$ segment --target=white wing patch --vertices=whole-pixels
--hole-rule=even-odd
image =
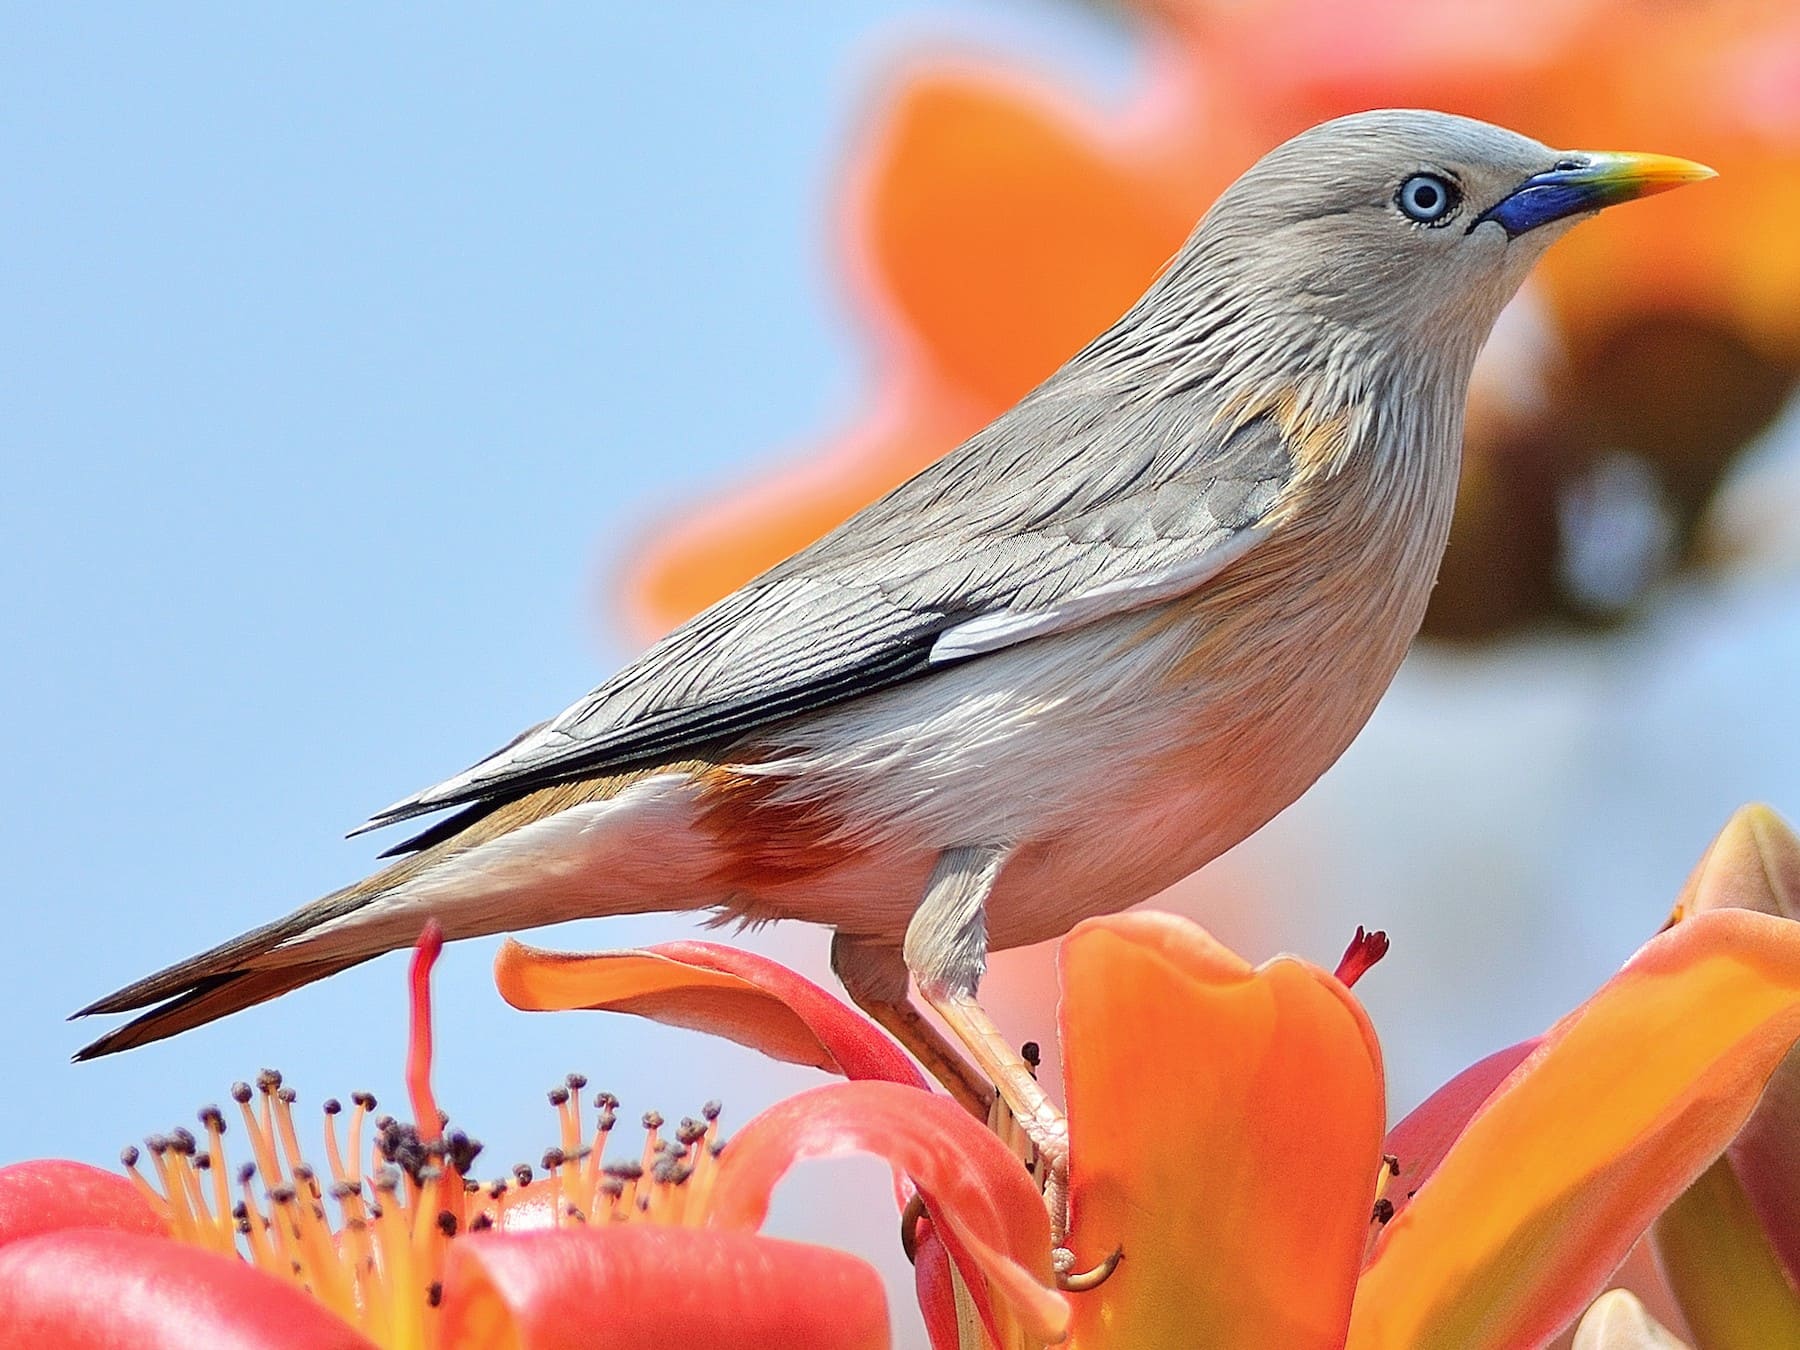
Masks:
[[[1198,557],[1140,576],[1121,578],[1071,596],[1045,609],[1027,610],[1000,609],[973,618],[943,632],[933,644],[927,660],[936,665],[989,653],[1035,638],[1072,629],[1105,618],[1175,599],[1200,587],[1266,537],[1270,531],[1264,526],[1244,528]]]

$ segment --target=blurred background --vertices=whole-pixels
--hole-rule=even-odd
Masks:
[[[1361,740],[1309,795],[1257,837],[1166,897],[1255,960],[1286,948],[1329,964],[1359,922],[1390,931],[1394,952],[1360,987],[1384,1037],[1396,1116],[1467,1061],[1554,1021],[1654,931],[1704,843],[1744,799],[1800,813],[1800,246],[1800,13],[1781,3],[1482,0],[1454,7],[1384,1],[862,0],[857,3],[396,10],[322,6],[291,13],[196,5],[145,16],[10,7],[0,19],[0,234],[7,256],[0,390],[4,901],[11,939],[0,1001],[0,1159],[56,1154],[101,1162],[271,1064],[310,1102],[362,1088],[400,1098],[404,961],[394,956],[162,1046],[75,1068],[72,1007],[362,873],[381,844],[338,837],[370,810],[455,770],[590,687],[650,637],[835,522],[996,415],[1128,304],[1220,188],[1274,142],[1324,117],[1373,105],[1428,105],[1504,122],[1559,147],[1658,150],[1712,163],[1718,183],[1612,213],[1559,244],[1490,344],[1472,400],[1464,494],[1427,633]],[[439,1098],[502,1168],[553,1142],[545,1089],[576,1068],[638,1109],[685,1113],[717,1095],[737,1123],[815,1076],[648,1023],[513,1013],[490,988],[491,943],[467,943],[439,965]],[[777,1229],[854,1247],[893,1275],[903,1344],[920,1344],[878,1165],[808,1166],[779,1195]],[[1055,977],[1047,950],[999,956],[988,992],[1010,1034],[1052,1040]],[[570,927],[543,940],[588,948],[667,940],[692,929],[672,916]],[[745,940],[820,976],[826,936],[787,926]]]

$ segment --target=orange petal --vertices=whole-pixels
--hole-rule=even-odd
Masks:
[[[788,1350],[801,1345],[826,1350],[882,1350],[890,1344],[883,1286],[873,1267],[848,1253],[746,1233],[621,1224],[600,1228],[571,1228],[522,1234],[473,1234],[452,1244],[445,1275],[439,1344],[445,1350],[631,1350],[645,1346],[727,1346],[755,1350]]]
[[[937,376],[891,372],[874,412],[824,446],[804,450],[795,462],[773,466],[664,522],[634,549],[622,583],[625,622],[641,638],[656,637],[820,536],[957,445],[1000,409],[949,392]]]
[[[926,1079],[903,1051],[873,1023],[814,983],[772,960],[721,944],[694,941],[676,942],[638,950],[582,954],[547,951],[508,939],[495,959],[495,984],[505,1000],[526,1011],[585,1009],[624,1012],[730,1039],[779,1059],[857,1078],[881,1079],[923,1089]]]
[[[1800,920],[1800,841],[1777,814],[1764,805],[1750,805],[1736,812],[1702,858],[1677,906],[1677,913],[1698,913],[1721,908],[1741,908]],[[1800,1135],[1800,1052],[1791,1052],[1772,1077],[1756,1109],[1728,1150],[1735,1173],[1791,1279],[1800,1276],[1800,1170],[1794,1166],[1795,1138]]]
[[[851,226],[868,279],[902,331],[949,383],[988,404],[990,416],[1011,404],[1125,312],[1184,240],[1205,202],[1189,180],[1152,171],[1147,147],[1119,136],[1119,123],[1071,100],[1058,88],[1007,69],[939,60],[903,79],[863,153]],[[1221,174],[1223,166],[1196,166],[1207,177]]]
[[[1492,1094],[1539,1044],[1541,1038],[1534,1038],[1492,1053],[1450,1079],[1388,1133],[1383,1152],[1398,1162],[1399,1170],[1393,1174],[1382,1193],[1393,1207],[1387,1222],[1408,1206],[1410,1199],[1435,1171],[1467,1125]]]
[[[1800,926],[1745,911],[1701,915],[1652,940],[1588,1002],[1547,1033],[1542,1044],[1485,1103],[1428,1183],[1383,1231],[1356,1297],[1349,1344],[1354,1349],[1532,1345],[1567,1324],[1595,1294],[1651,1220],[1719,1154],[1747,1117],[1770,1074],[1800,1033]]]
[[[1718,1160],[1663,1213],[1652,1230],[1659,1263],[1693,1334],[1707,1350],[1748,1350],[1800,1343],[1800,1300],[1762,1230],[1748,1198],[1726,1157]]]
[[[1036,1185],[1006,1145],[952,1101],[890,1082],[830,1084],[795,1095],[760,1113],[729,1139],[710,1203],[711,1225],[754,1230],[765,1220],[774,1187],[796,1161],[855,1152],[876,1154],[914,1181],[929,1204],[937,1231],[973,1288],[985,1287],[1041,1343],[1058,1343],[1068,1330],[1068,1302],[1050,1287],[1049,1221]]]
[[[1282,957],[1254,969],[1185,918],[1139,912],[1085,922],[1064,941],[1061,952],[1063,1051],[1071,1137],[1072,1245],[1083,1268],[1122,1246],[1125,1259],[1103,1286],[1075,1298],[1075,1343],[1083,1345],[1337,1346],[1342,1340],[1373,1198],[1384,1122],[1380,1052],[1365,1013],[1337,980],[1303,961]]]

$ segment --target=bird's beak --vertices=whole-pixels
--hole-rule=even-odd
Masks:
[[[1602,152],[1578,152],[1564,155],[1551,170],[1532,176],[1470,224],[1470,230],[1490,220],[1500,224],[1510,238],[1572,215],[1585,213],[1716,176],[1715,171],[1695,162],[1663,155]]]

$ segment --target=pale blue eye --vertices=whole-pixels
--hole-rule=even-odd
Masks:
[[[1430,174],[1417,174],[1405,180],[1400,187],[1395,200],[1402,212],[1414,221],[1430,225],[1444,222],[1459,203],[1460,194],[1454,185],[1441,177]]]

